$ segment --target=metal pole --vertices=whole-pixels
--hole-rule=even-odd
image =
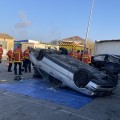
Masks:
[[[92,4],[89,17],[88,24],[87,28],[85,41],[84,46],[84,50],[86,50],[86,46],[88,39],[87,41],[88,37],[88,34],[90,26],[90,22],[92,14],[92,10],[94,5],[94,0],[92,0]]]

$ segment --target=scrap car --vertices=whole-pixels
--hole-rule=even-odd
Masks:
[[[120,56],[116,55],[108,54],[98,54],[100,55],[96,55],[92,57],[91,61],[92,65],[102,71],[104,71],[108,74],[114,76],[112,75],[116,75],[119,79],[120,77]]]
[[[92,96],[96,95],[100,95],[106,93],[111,92],[116,88],[118,84],[118,80],[116,77],[112,76],[110,76],[99,70],[93,67],[82,62],[67,55],[61,54],[62,53],[61,50],[57,51],[58,50],[42,49],[32,49],[30,55],[30,59],[33,64],[34,64],[35,72],[39,73],[43,78],[47,80],[51,83],[59,86],[60,87],[66,86],[71,88],[86,95]]]

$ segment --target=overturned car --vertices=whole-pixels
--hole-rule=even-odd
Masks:
[[[110,76],[100,71],[93,67],[82,62],[67,55],[61,54],[61,51],[52,50],[48,49],[32,49],[30,55],[30,59],[34,66],[36,72],[39,72],[40,75],[51,83],[57,85],[61,86],[59,87],[66,86],[67,86],[77,91],[90,96],[99,95],[101,95],[105,93],[108,93],[114,90],[118,84],[118,78],[115,76]]]

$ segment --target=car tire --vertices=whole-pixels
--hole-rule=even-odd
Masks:
[[[81,69],[79,69],[74,75],[74,82],[77,87],[82,88],[86,86],[90,81],[92,77],[91,73],[87,70],[83,68]]]
[[[42,60],[46,53],[47,52],[43,49],[42,48],[39,52],[38,57],[37,55],[37,60]]]

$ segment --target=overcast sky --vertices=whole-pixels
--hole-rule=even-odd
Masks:
[[[16,40],[25,39],[30,39],[39,40],[43,41],[48,42],[55,39],[61,40],[61,39],[70,37],[75,36],[79,36],[83,38],[85,38],[86,31],[87,29],[88,19],[92,2],[92,0],[0,0],[0,33],[6,33],[10,35],[16,39]],[[119,15],[120,9],[120,0],[95,0],[94,5],[93,12],[91,20],[90,30],[88,35],[89,39],[93,40],[116,39],[120,39],[120,13]]]

